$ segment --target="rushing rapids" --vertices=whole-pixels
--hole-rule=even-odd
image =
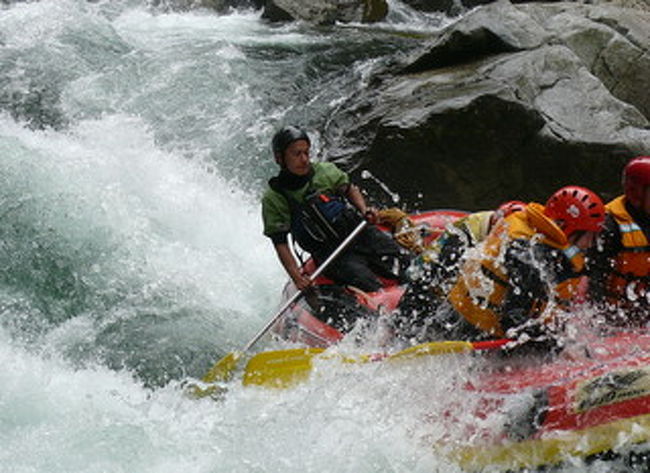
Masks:
[[[437,30],[440,18],[417,14],[397,2],[385,23],[368,27],[311,28],[301,24],[274,26],[261,22],[257,10],[219,16],[205,10],[174,12],[153,9],[145,0],[98,1],[46,0],[35,2],[5,2],[0,8],[0,358],[3,368],[0,373],[0,471],[15,472],[278,472],[460,472],[458,460],[448,457],[446,440],[456,434],[445,419],[448,400],[471,402],[473,393],[464,389],[478,361],[464,355],[395,370],[381,364],[324,368],[316,379],[293,390],[273,391],[231,383],[222,403],[186,399],[180,381],[201,376],[217,358],[241,345],[265,323],[278,302],[284,277],[260,228],[258,196],[273,168],[267,141],[278,122],[299,122],[310,128],[320,124],[342,100],[366,84],[370,68],[414,47],[422,33]],[[602,471],[600,460],[587,464],[578,459],[564,471]],[[286,349],[286,344],[274,343],[259,348]],[[474,421],[469,411],[461,416],[465,425]]]

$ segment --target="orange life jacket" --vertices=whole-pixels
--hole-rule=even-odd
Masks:
[[[448,298],[453,307],[474,326],[494,336],[504,337],[505,333],[501,323],[502,316],[501,311],[507,296],[512,289],[506,270],[500,262],[509,243],[516,239],[530,240],[538,237],[543,244],[562,250],[570,261],[575,272],[582,271],[584,264],[583,254],[575,247],[569,244],[565,235],[553,220],[543,215],[544,207],[536,203],[529,203],[524,211],[511,214],[492,230],[485,241],[482,255],[484,259],[470,258],[465,262],[458,280],[450,292]],[[578,277],[568,279],[556,285],[554,299],[567,305],[577,292],[579,281]],[[541,315],[547,305],[547,301],[534,301],[529,309],[531,318]]]
[[[606,208],[614,218],[620,231],[623,250],[619,252],[615,259],[613,270],[607,281],[607,292],[609,300],[614,304],[628,298],[627,290],[632,290],[639,295],[643,295],[648,288],[650,280],[650,244],[647,237],[625,208],[625,196],[620,196],[606,205]]]

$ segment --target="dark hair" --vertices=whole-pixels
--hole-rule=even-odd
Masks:
[[[286,126],[281,129],[273,136],[272,143],[272,147],[274,155],[282,155],[291,144],[292,143],[299,140],[304,140],[311,144],[308,134],[301,127],[289,125],[291,126]]]

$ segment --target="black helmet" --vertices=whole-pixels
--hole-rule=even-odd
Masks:
[[[284,154],[285,150],[294,142],[300,140],[304,140],[311,144],[308,134],[300,127],[289,125],[291,126],[286,126],[279,130],[274,136],[272,140],[272,148],[275,156]]]

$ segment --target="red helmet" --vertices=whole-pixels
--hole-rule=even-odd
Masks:
[[[645,189],[650,185],[650,156],[642,156],[631,159],[625,167],[623,173],[623,186],[626,198],[633,206],[640,207],[643,201]]]
[[[526,203],[516,200],[512,200],[501,204],[496,210],[500,215],[504,218],[511,214],[515,212],[524,210],[526,206]]]
[[[600,231],[604,222],[605,214],[605,208],[603,203],[599,196],[590,190],[579,186],[566,186],[555,192],[548,200],[545,207],[544,214],[558,222],[559,225],[567,237],[577,231]]]
[[[524,210],[526,206],[526,203],[517,200],[513,200],[502,203],[495,211],[492,215],[490,219],[490,226],[494,225],[500,220],[506,217],[515,212]]]

